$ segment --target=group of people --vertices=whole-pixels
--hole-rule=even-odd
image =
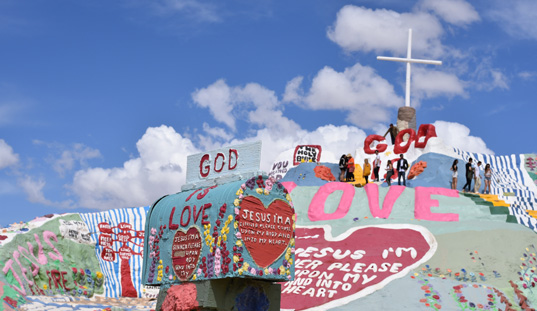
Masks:
[[[339,167],[341,171],[339,181],[354,182],[355,180],[354,176],[355,164],[351,154],[343,154],[340,159],[339,163]],[[408,170],[409,166],[402,153],[397,161],[396,167],[398,174],[398,185],[401,185],[401,178],[403,181],[403,185],[406,186],[406,171]],[[381,166],[381,159],[378,151],[375,151],[375,157],[373,161],[373,175],[374,179],[372,181],[380,182],[379,173]],[[369,183],[369,177],[371,173],[371,165],[368,159],[364,159],[362,175],[365,180],[365,184]],[[395,173],[392,161],[388,161],[386,168],[387,175],[386,176],[386,181],[389,186],[391,185],[391,178]]]
[[[466,183],[461,190],[464,192],[471,192],[472,188],[471,189],[472,180],[474,180],[474,184],[473,193],[479,193],[481,186],[481,168],[482,162],[478,161],[476,165],[471,157],[469,159],[465,166],[466,172],[465,170]],[[490,194],[490,188],[492,177],[492,170],[490,164],[486,164],[483,172],[484,178],[484,187],[483,194]],[[458,161],[459,160],[455,159],[450,169],[452,172],[452,189],[457,189],[458,171]]]

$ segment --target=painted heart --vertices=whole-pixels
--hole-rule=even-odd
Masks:
[[[277,199],[270,203],[268,208],[257,198],[252,196],[248,196],[242,199],[238,224],[242,239],[246,248],[250,254],[253,260],[258,266],[263,268],[267,267],[279,258],[287,248],[293,235],[293,226],[294,222],[293,218],[294,212],[293,208],[285,201]]]
[[[316,227],[297,227],[295,233],[296,237],[295,266],[295,281],[282,283],[281,309],[292,310],[326,309],[341,306],[351,301],[369,294],[383,287],[393,280],[405,276],[411,270],[430,259],[436,251],[437,243],[433,235],[424,227],[413,225],[384,225],[380,226],[355,227],[335,238],[330,235],[330,226]]]
[[[194,272],[198,263],[201,254],[202,242],[200,229],[192,225],[186,232],[180,228],[175,233],[172,244],[172,257],[173,269],[177,277],[182,281],[186,281],[190,279]]]

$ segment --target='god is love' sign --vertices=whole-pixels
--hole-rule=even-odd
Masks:
[[[424,226],[406,225],[390,225],[359,227],[353,228],[335,238],[330,235],[329,227],[296,227],[296,250],[295,281],[282,283],[281,309],[289,310],[307,310],[311,308],[334,308],[371,293],[383,287],[393,280],[404,276],[412,269],[431,258],[437,247],[437,243],[433,235]]]

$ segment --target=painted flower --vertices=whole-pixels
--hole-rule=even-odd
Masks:
[[[151,235],[156,235],[157,231],[157,229],[155,228],[151,228]]]

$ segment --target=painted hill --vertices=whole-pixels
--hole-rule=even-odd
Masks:
[[[404,154],[410,165],[427,163],[421,173],[407,182],[407,187],[397,186],[397,179],[389,188],[385,182],[361,185],[361,165],[366,157],[372,162],[373,156],[360,149],[354,152],[357,182],[353,184],[330,180],[330,174],[337,178],[340,172],[337,163],[303,163],[292,167],[290,158],[284,170],[279,167],[280,180],[290,194],[297,216],[295,251],[295,281],[282,283],[281,308],[288,310],[481,310],[529,310],[537,306],[536,232],[537,224],[537,155],[531,154],[496,156],[469,153],[446,146],[437,138],[430,138],[422,148],[416,148],[413,142]],[[145,223],[148,207],[120,209],[96,213],[50,215],[0,229],[0,286],[1,310],[155,310],[158,289],[140,284]],[[451,189],[451,164],[455,158],[459,160],[459,175],[458,190],[462,189],[464,164],[470,157],[492,165],[491,195],[464,193]],[[390,145],[380,156],[383,163],[380,175],[384,177],[386,161],[399,158]],[[270,304],[264,303],[257,309],[266,311]],[[170,274],[162,266],[159,273]]]

